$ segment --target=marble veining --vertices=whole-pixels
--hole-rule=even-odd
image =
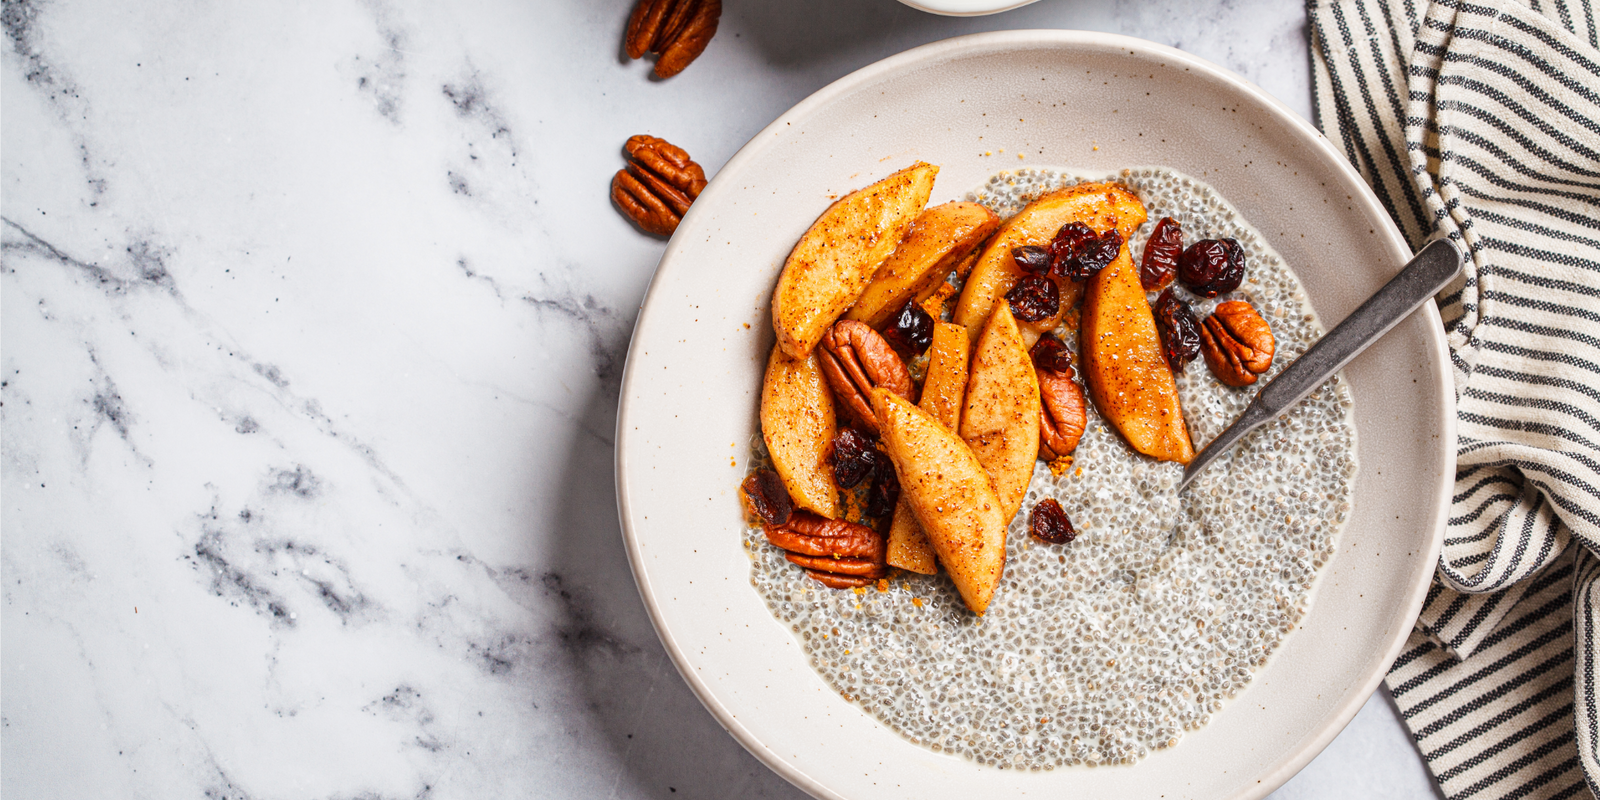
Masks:
[[[960,33],[1018,27],[1089,27],[1172,42],[1243,72],[1309,114],[1302,10],[1269,0],[1088,4],[1050,0],[996,18],[941,20],[888,1],[728,2],[720,33],[701,61],[668,82],[619,54],[628,3],[360,0],[117,4],[94,0],[4,0],[0,69],[0,498],[4,526],[0,549],[0,792],[13,798],[800,797],[721,731],[688,691],[650,628],[621,548],[612,467],[616,399],[634,317],[665,242],[638,232],[613,211],[605,190],[627,136],[648,131],[681,143],[712,173],[771,118],[829,81],[893,52]],[[1289,784],[1285,797],[1341,796],[1328,779]],[[1400,768],[1417,788],[1415,755],[1400,749]]]

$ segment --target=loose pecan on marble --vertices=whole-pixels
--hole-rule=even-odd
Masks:
[[[1255,383],[1258,376],[1270,367],[1274,356],[1274,339],[1268,324],[1249,303],[1242,301],[1228,301],[1218,305],[1212,315],[1205,320],[1201,328],[1201,349],[1208,366],[1220,381],[1231,386],[1245,386]]]
[[[658,78],[668,78],[680,72],[702,53],[717,30],[721,11],[721,0],[639,0],[630,17],[624,43],[629,58],[637,59],[652,51],[659,54],[654,70]]]
[[[884,387],[910,401],[913,387],[909,372],[904,363],[884,338],[864,322],[846,319],[837,321],[823,337],[819,351],[819,365],[835,396],[861,425],[876,437],[879,427],[869,399],[873,388]]]
[[[643,57],[647,51],[651,50],[654,39],[661,31],[661,27],[674,0],[639,0],[631,13],[625,35],[624,45],[628,58],[635,59]],[[677,4],[685,4],[684,0],[676,0]]]
[[[646,231],[663,236],[670,236],[693,201],[707,184],[703,169],[683,150],[658,137],[637,135],[629,138],[624,148],[628,155],[628,166],[615,174],[612,185],[612,198],[628,217]]]

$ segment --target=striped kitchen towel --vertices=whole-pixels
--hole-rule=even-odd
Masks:
[[[1439,786],[1450,799],[1587,798],[1600,795],[1600,726],[1597,722],[1595,628],[1600,625],[1600,406],[1600,42],[1593,0],[1308,0],[1317,123],[1367,180],[1414,248],[1437,236],[1452,237],[1471,254],[1464,277],[1439,297],[1455,372],[1459,439],[1456,489],[1438,574],[1414,634],[1388,675],[1389,688]]]

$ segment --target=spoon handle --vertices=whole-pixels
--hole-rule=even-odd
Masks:
[[[1199,472],[1247,434],[1307,396],[1359,354],[1446,286],[1461,270],[1464,259],[1460,249],[1448,239],[1439,239],[1426,246],[1393,278],[1263,388],[1234,423],[1205,447],[1186,467],[1180,489],[1186,488]]]

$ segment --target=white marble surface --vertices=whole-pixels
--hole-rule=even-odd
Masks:
[[[605,190],[627,135],[648,131],[685,146],[711,173],[768,120],[829,81],[891,53],[963,32],[1067,26],[1125,33],[1175,45],[1240,71],[1302,113],[1310,113],[1303,9],[1293,0],[1047,0],[1001,16],[963,20],[931,17],[887,0],[727,0],[721,31],[699,62],[665,83],[619,55],[628,2],[309,0],[274,3],[5,0],[1,127],[0,448],[3,453],[0,650],[0,791],[10,800],[33,798],[799,797],[722,732],[681,682],[650,628],[624,559],[611,481],[618,379],[636,309],[664,242],[638,233],[613,210]],[[1429,798],[1435,792],[1391,706],[1377,695],[1329,750],[1275,796]]]

